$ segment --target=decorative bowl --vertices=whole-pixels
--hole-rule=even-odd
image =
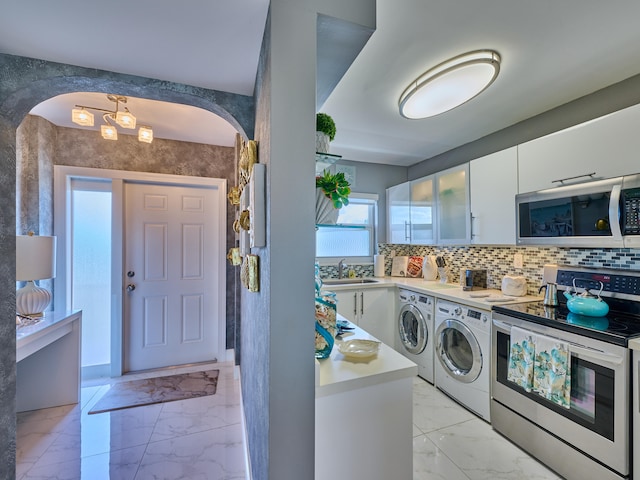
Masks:
[[[337,343],[338,350],[347,358],[359,359],[372,357],[378,354],[380,343],[379,341],[360,339],[353,339]]]

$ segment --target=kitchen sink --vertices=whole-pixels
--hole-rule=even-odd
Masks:
[[[349,285],[364,284],[377,283],[377,280],[372,279],[368,278],[345,278],[341,279],[323,279],[322,281],[324,285]]]

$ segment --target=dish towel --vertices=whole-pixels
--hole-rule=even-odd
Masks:
[[[545,398],[565,408],[570,408],[570,391],[571,387],[570,364],[570,355],[568,343],[549,337],[542,335],[536,335],[536,349],[534,371],[534,381],[533,390]]]
[[[516,327],[512,327],[510,334],[510,349],[507,379],[523,388],[527,391],[531,391],[533,387],[534,361],[536,342],[536,337],[532,332]]]

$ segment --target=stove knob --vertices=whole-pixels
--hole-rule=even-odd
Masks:
[[[458,316],[461,315],[462,312],[462,308],[460,306],[456,306],[454,309],[454,314]]]

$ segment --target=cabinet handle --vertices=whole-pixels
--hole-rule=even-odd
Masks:
[[[362,316],[363,314],[363,297],[364,293],[362,291],[361,293],[361,297],[360,308],[360,312]]]
[[[474,239],[473,238],[477,235],[474,233],[473,232],[473,221],[477,218],[473,216],[472,212],[470,212],[470,238]]]
[[[560,179],[554,180],[550,183],[559,183],[563,184],[565,181],[578,179],[584,177],[588,177],[593,178],[594,175],[596,175],[596,171],[591,173]]]
[[[357,314],[357,292],[354,292],[354,321]]]
[[[410,233],[409,235],[408,230],[409,222],[405,221],[404,223],[405,229],[405,240],[410,240]]]

